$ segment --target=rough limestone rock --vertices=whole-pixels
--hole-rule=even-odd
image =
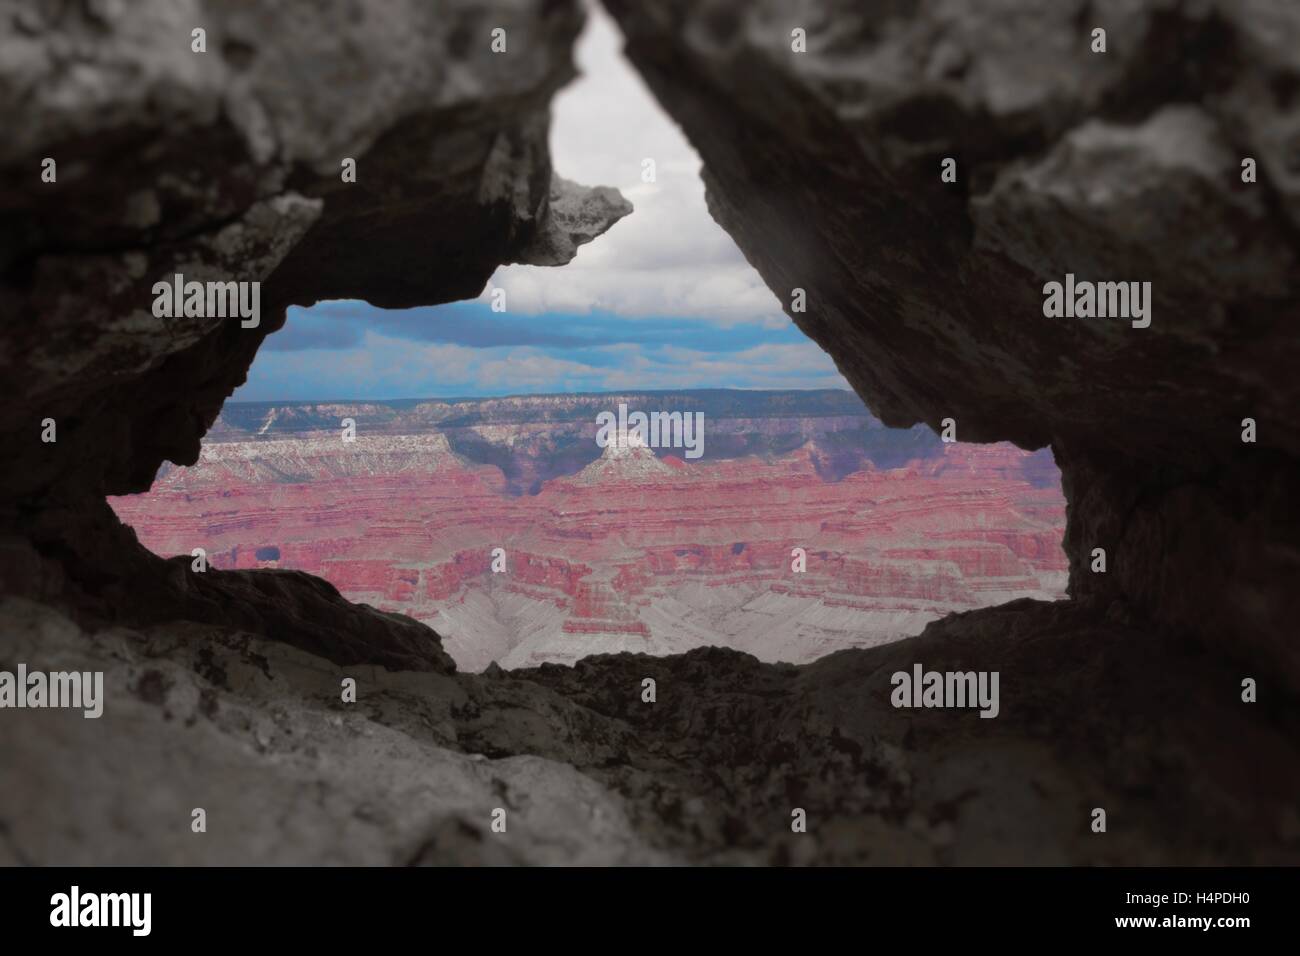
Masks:
[[[90,636],[45,606],[17,600],[5,603],[0,658],[7,667],[20,660],[51,670],[105,670],[104,715],[88,720],[78,711],[18,711],[7,714],[0,756],[7,782],[0,800],[0,866],[60,861],[110,865],[169,864],[614,864],[671,862],[632,830],[622,799],[570,767],[532,755],[493,760],[458,747],[450,714],[467,695],[450,677],[365,666],[339,671],[321,659],[229,629],[177,624],[142,632],[114,628]],[[357,681],[357,704],[341,703],[342,676]],[[505,809],[505,832],[492,831],[492,810]],[[195,808],[206,812],[206,833],[192,831]]]
[[[72,482],[100,493],[146,489],[163,460],[192,463],[202,435],[244,374],[264,336],[282,325],[285,306],[352,296],[391,308],[474,297],[498,264],[515,261],[557,266],[632,208],[611,189],[590,191],[552,175],[546,143],[550,96],[574,75],[570,49],[583,19],[575,3],[357,4],[339,1],[303,10],[267,2],[0,4],[0,108],[15,132],[1,144],[0,305],[10,318],[0,339],[0,432],[26,465],[3,475],[5,499],[41,495]],[[158,319],[152,313],[154,283],[179,271],[188,279],[262,281],[260,326],[249,330],[228,319]],[[61,424],[56,448],[40,447],[39,419],[49,415]],[[507,30],[507,53],[491,52],[491,30]],[[44,157],[57,161],[57,182],[40,181]],[[206,52],[193,52],[191,30],[206,29]],[[343,181],[345,159],[356,160],[356,182]]]
[[[1015,603],[938,620],[919,637],[793,668],[714,648],[662,659],[623,654],[522,671],[454,674],[432,630],[346,602],[309,576],[262,571],[204,572],[148,555],[102,499],[148,487],[161,461],[194,462],[202,435],[289,304],[350,295],[393,307],[475,295],[499,262],[559,262],[629,208],[609,191],[581,193],[552,174],[545,146],[547,101],[567,77],[580,10],[568,3],[86,3],[0,3],[0,108],[9,121],[0,152],[0,437],[8,454],[0,488],[0,668],[104,670],[104,716],[46,710],[0,711],[0,863],[1300,863],[1295,626],[1296,334],[1300,12],[1274,2],[795,2],[609,0],[638,68],[702,153],[713,211],[786,303],[797,286],[808,293],[800,321],[890,425],[957,419],[959,438],[1052,446],[1065,474],[1074,601]],[[264,282],[261,324],[162,322],[149,311],[151,283],[173,272]],[[1064,274],[1154,283],[1151,327],[1043,318],[1041,286]],[[891,674],[917,665],[1001,673],[1000,715],[891,707]],[[485,36],[507,27],[511,60],[492,58]],[[1092,20],[1110,31],[1106,55],[1088,51]],[[1108,573],[1087,571],[1093,546],[1108,548]],[[58,157],[58,184],[38,180],[43,156]],[[1257,158],[1259,182],[1241,183],[1238,161]],[[43,417],[59,421],[57,445],[39,442]],[[1239,442],[1244,416],[1260,422],[1257,444]],[[942,157],[958,159],[957,183],[939,180]],[[1240,701],[1245,676],[1259,680],[1259,703]],[[1090,832],[1094,807],[1108,809],[1108,833]],[[790,51],[793,28],[808,30],[808,53]],[[207,53],[189,51],[194,27],[207,29]],[[341,182],[340,163],[357,158],[357,183]],[[207,834],[190,832],[195,807],[207,810]],[[344,678],[358,680],[357,703],[341,702]],[[643,678],[657,680],[657,702],[641,701]],[[507,810],[507,833],[490,830],[496,807]],[[808,833],[791,831],[794,810],[806,810]]]
[[[733,650],[703,649],[667,659],[621,654],[531,670],[456,676],[362,665],[345,667],[236,629],[173,622],[139,630],[112,627],[89,634],[46,605],[13,598],[0,604],[0,667],[106,671],[105,714],[90,720],[75,711],[10,711],[0,741],[0,863],[323,863],[1128,864],[1294,863],[1300,856],[1296,714],[1277,705],[1245,711],[1212,662],[1190,659],[1136,631],[1084,616],[1065,603],[1024,602],[938,621],[921,637],[867,650],[841,652],[804,667],[766,665]],[[892,708],[889,675],[919,660],[931,669],[997,669],[1003,675],[999,716]],[[1104,837],[1088,830],[1091,808],[1106,807],[1111,823]],[[194,807],[207,811],[207,834],[190,832]],[[357,703],[340,701],[344,677],[357,681]],[[645,676],[657,680],[656,703],[640,699]],[[793,809],[806,811],[808,832],[791,831]],[[506,809],[506,833],[490,829],[495,808]],[[1176,680],[1152,680],[1158,669],[1173,670]]]
[[[1300,690],[1300,646],[1294,641],[1300,562],[1300,519],[1289,492],[1300,478],[1300,376],[1300,220],[1296,217],[1300,164],[1300,7],[1280,0],[978,2],[933,0],[877,5],[833,1],[607,0],[627,39],[626,53],[701,153],[711,211],[789,309],[794,288],[806,290],[807,310],[791,316],[822,346],[886,425],[956,421],[958,440],[1012,440],[1028,448],[1051,445],[1062,468],[1070,509],[1071,594],[1077,599],[1125,603],[1159,626],[1212,642],[1242,661],[1279,669],[1290,690]],[[1153,301],[1148,329],[1120,319],[1044,318],[1044,284],[1069,274],[1086,281],[1150,281]],[[1242,419],[1257,420],[1258,442],[1242,443]],[[1095,547],[1107,550],[1107,573],[1090,571]],[[1242,182],[1242,160],[1257,162],[1257,183]],[[940,179],[943,159],[956,159],[956,182]],[[1107,31],[1106,53],[1091,50],[1096,27]],[[794,29],[806,30],[806,53],[792,50]]]
[[[361,653],[378,663],[451,668],[432,631],[414,624],[366,623],[325,585],[215,575],[190,582],[143,551],[101,506],[103,495],[147,490],[163,461],[191,465],[223,402],[243,380],[263,337],[282,326],[287,305],[354,297],[388,308],[430,304],[477,296],[495,267],[512,261],[558,266],[632,209],[614,189],[581,187],[552,173],[546,142],[551,94],[574,75],[570,49],[583,20],[575,3],[357,4],[339,1],[304,10],[262,3],[0,3],[0,108],[15,130],[0,146],[0,308],[8,318],[0,332],[0,438],[13,457],[0,478],[0,583],[39,577],[40,594],[110,620],[148,624],[162,615],[254,627],[345,662]],[[251,328],[236,317],[155,317],[153,285],[179,273],[188,281],[260,281],[260,321]],[[507,30],[507,52],[491,52],[492,29]],[[57,443],[41,441],[45,420],[56,423]],[[56,161],[54,182],[40,179],[46,156]],[[193,30],[206,30],[198,53]]]

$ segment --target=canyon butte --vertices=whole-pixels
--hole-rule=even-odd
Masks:
[[[194,465],[205,434],[288,306],[344,297],[399,308],[474,297],[503,262],[558,266],[632,210],[613,189],[576,186],[552,170],[546,144],[549,99],[573,76],[571,50],[584,16],[575,2],[320,4],[41,4],[0,2],[0,218],[0,441],[0,666],[105,671],[104,717],[35,710],[0,712],[0,861],[8,863],[1294,863],[1300,861],[1296,516],[1300,194],[1300,7],[1273,0],[1110,0],[1000,4],[607,0],[633,65],[700,154],[710,210],[783,303],[800,287],[809,305],[791,318],[830,354],[874,415],[895,429],[956,420],[962,441],[1052,449],[1065,492],[1068,601],[1021,600],[941,617],[916,637],[791,665],[720,647],[664,656],[622,653],[478,674],[459,672],[433,629],[411,618],[349,602],[317,576],[275,568],[192,570],[148,552],[105,500],[148,491],[163,463]],[[262,325],[154,319],[149,287],[177,270],[195,278],[262,281]],[[1065,276],[1152,282],[1151,327],[1043,318],[1041,288]],[[930,670],[999,670],[1000,714],[891,708],[889,674],[920,663]],[[489,50],[494,27],[509,30],[508,59]],[[189,831],[193,807],[207,809],[206,840]],[[189,32],[202,21],[209,52],[191,53]],[[509,834],[490,833],[491,811],[510,811]],[[340,183],[341,158],[357,159],[358,182]],[[357,703],[339,701],[343,678],[357,680]],[[1091,52],[1093,28],[1108,30],[1107,53]],[[1107,809],[1108,832],[1090,830],[1094,807]],[[957,158],[957,182],[940,180],[943,158]],[[41,182],[44,158],[58,160],[57,182]],[[791,832],[793,809],[806,810],[808,833]],[[793,28],[807,30],[807,52],[791,50]]]

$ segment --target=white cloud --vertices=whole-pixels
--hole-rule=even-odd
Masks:
[[[510,310],[527,313],[606,310],[631,318],[647,316],[687,316],[722,325],[788,323],[777,300],[706,210],[698,155],[655,101],[621,53],[622,38],[606,12],[593,6],[575,54],[582,76],[556,97],[550,145],[556,170],[565,177],[589,185],[615,185],[635,204],[635,211],[594,242],[580,249],[576,260],[558,269],[511,265],[498,270],[490,285],[507,289]],[[655,159],[657,180],[653,185],[641,181],[644,158]]]
[[[492,287],[506,288],[509,313],[558,322],[564,313],[610,312],[626,322],[658,317],[697,320],[704,326],[734,329],[736,352],[717,351],[715,338],[667,333],[665,342],[598,344],[566,354],[559,347],[509,346],[472,347],[400,337],[368,328],[363,342],[350,349],[263,350],[238,395],[241,400],[364,398],[699,387],[792,388],[847,387],[828,356],[810,341],[789,336],[788,344],[751,345],[793,326],[777,299],[707,212],[698,156],[622,56],[622,37],[602,8],[593,7],[575,55],[583,75],[555,100],[551,144],[556,171],[585,185],[615,185],[635,203],[636,210],[559,269],[509,265],[498,270],[480,299],[489,302]],[[655,159],[657,182],[641,182],[642,159]],[[686,347],[711,340],[710,352]]]

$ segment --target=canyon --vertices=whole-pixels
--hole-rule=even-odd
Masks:
[[[615,189],[577,186],[554,170],[548,143],[551,99],[575,74],[572,52],[585,15],[575,0],[281,4],[0,3],[0,101],[10,132],[0,145],[0,444],[0,664],[105,674],[102,718],[31,708],[0,711],[0,864],[56,864],[1293,864],[1300,860],[1300,590],[1300,425],[1295,416],[1300,358],[1300,8],[1271,0],[1078,0],[1005,6],[932,0],[876,5],[806,0],[807,53],[791,52],[789,6],[728,0],[602,0],[625,39],[624,54],[700,155],[709,210],[780,302],[803,288],[809,308],[791,315],[894,436],[955,418],[963,441],[1052,450],[1065,499],[1068,601],[1025,599],[943,615],[913,637],[788,665],[722,646],[663,656],[623,652],[522,668],[459,673],[437,630],[404,615],[349,601],[321,576],[277,567],[193,570],[147,550],[104,500],[148,492],[165,462],[194,466],[259,351],[291,306],[347,298],[395,309],[474,298],[503,263],[561,267],[633,209]],[[176,324],[151,315],[149,281],[174,273],[262,282],[259,327],[205,318]],[[1067,274],[1150,280],[1152,326],[1043,319],[1042,285]],[[916,665],[944,673],[999,673],[999,715],[891,707],[888,675]],[[551,437],[521,438],[527,454],[498,464],[512,494],[544,493]],[[196,841],[188,823],[202,793],[213,838]],[[510,59],[493,55],[485,38],[507,18]],[[196,58],[186,40],[196,19],[207,27],[211,52]],[[490,833],[490,811],[511,807],[510,834]],[[358,678],[358,703],[339,703],[340,680]],[[339,181],[339,157],[357,159],[357,182]],[[58,183],[40,181],[43,157],[59,159]],[[1105,55],[1089,48],[1096,25],[1113,39]],[[958,159],[958,182],[939,179],[942,157]],[[791,807],[807,810],[807,833],[790,832]],[[40,441],[43,419],[58,421],[58,442]],[[1107,810],[1107,833],[1088,827],[1096,807]],[[1258,181],[1242,182],[1242,157],[1257,162]],[[646,677],[659,688],[653,707],[639,698]],[[1244,417],[1258,423],[1256,442],[1239,439]],[[1242,700],[1242,679],[1258,681],[1258,701]]]
[[[215,569],[289,568],[323,577],[349,599],[410,616],[435,628],[460,670],[526,667],[621,651],[666,655],[709,645],[735,648],[764,660],[804,663],[838,649],[876,645],[916,633],[942,615],[1025,597],[1052,600],[1065,596],[1064,501],[1049,450],[1028,453],[1012,446],[943,443],[924,427],[897,434],[885,428],[849,393],[707,391],[528,397],[466,401],[230,405],[221,413],[193,467],[164,466],[149,493],[111,499],[115,511],[151,550],[165,557],[202,548]],[[678,450],[600,442],[597,419],[618,404],[702,416],[710,437],[702,460],[689,461]],[[356,421],[356,441],[342,441],[338,422]],[[506,552],[503,574],[490,568],[494,548]],[[804,571],[793,571],[795,548],[805,552]]]

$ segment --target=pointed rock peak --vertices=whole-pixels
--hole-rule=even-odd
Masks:
[[[552,174],[549,196],[539,216],[536,232],[531,240],[520,253],[518,261],[525,264],[549,266],[562,265],[574,259],[578,246],[591,241],[604,233],[618,221],[633,212],[633,206],[617,189],[610,187],[585,187]]]
[[[602,459],[623,458],[637,458],[654,457],[653,450],[649,448],[642,436],[636,430],[629,430],[625,433],[615,435],[615,439],[603,448]]]
[[[603,448],[601,457],[586,467],[578,474],[577,479],[580,483],[611,480],[651,480],[659,476],[676,474],[677,469],[658,458],[640,435],[629,431],[626,435],[618,436]]]

